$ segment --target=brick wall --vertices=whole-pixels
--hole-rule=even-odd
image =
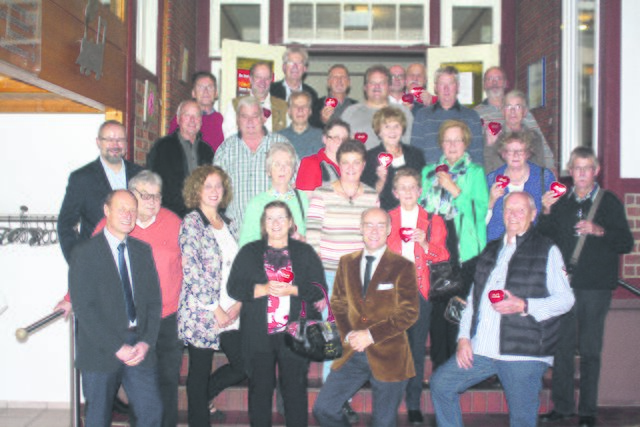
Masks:
[[[531,110],[558,160],[558,149],[560,126],[561,95],[560,91],[561,77],[561,32],[562,0],[519,0],[517,4],[516,23],[516,79],[514,87],[526,92],[527,86],[527,67],[544,57],[546,61],[545,74],[546,83],[545,106]]]
[[[157,85],[149,81],[146,102],[145,101],[145,81],[140,79],[136,79],[135,84],[135,122],[134,145],[134,161],[142,166],[146,165],[146,157],[154,141],[160,137],[160,118],[159,95]],[[144,119],[144,109],[147,105],[147,113],[146,122]],[[154,102],[150,103],[151,98]]]
[[[627,218],[633,234],[635,242],[633,252],[623,256],[623,270],[622,274],[625,279],[636,279],[640,278],[640,194],[634,193],[626,193],[624,199]]]
[[[191,76],[195,70],[197,1],[172,1],[164,3],[161,20],[162,26],[158,36],[161,42],[158,52],[161,70],[159,78],[155,78],[145,71],[137,70],[135,86],[135,118],[134,161],[142,165],[146,165],[146,157],[151,147],[156,140],[168,132],[169,125],[179,104],[182,100],[191,98]],[[153,93],[154,98],[153,111],[150,111],[147,104],[147,119],[144,121],[145,95],[145,84],[148,80],[148,93]],[[182,66],[185,47],[188,52],[188,65],[185,81],[182,81]],[[163,117],[165,121],[166,127],[161,129]],[[162,99],[163,89],[167,99]]]
[[[164,37],[163,44],[166,48],[167,53],[162,62],[165,88],[167,96],[163,105],[163,113],[167,119],[165,133],[168,129],[169,124],[180,102],[191,97],[191,75],[195,72],[197,5],[197,1],[170,1],[165,12],[165,20],[167,27]],[[182,73],[183,54],[185,47],[188,51],[188,68],[186,81],[181,81]]]

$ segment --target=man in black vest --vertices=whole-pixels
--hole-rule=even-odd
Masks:
[[[526,192],[515,192],[506,196],[504,203],[504,219],[506,230],[504,238],[490,242],[479,256],[474,281],[460,325],[457,353],[434,373],[431,383],[432,397],[438,426],[462,426],[462,415],[458,401],[459,393],[491,376],[497,375],[503,385],[509,407],[510,426],[536,427],[542,377],[549,366],[553,365],[553,354],[558,341],[561,316],[570,310],[574,302],[574,297],[569,285],[561,253],[551,240],[538,234],[531,226],[537,214],[533,198]]]

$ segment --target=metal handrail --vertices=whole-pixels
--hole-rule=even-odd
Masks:
[[[640,288],[634,286],[621,279],[618,279],[617,282],[619,286],[625,289],[635,295],[635,296],[640,297]]]

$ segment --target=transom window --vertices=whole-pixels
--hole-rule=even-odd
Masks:
[[[290,42],[295,41],[305,43],[397,44],[404,45],[428,43],[428,14],[429,2],[422,0],[383,1],[297,0],[287,0],[285,4],[285,39]]]

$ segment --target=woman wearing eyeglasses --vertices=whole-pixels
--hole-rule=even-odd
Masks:
[[[487,241],[495,240],[501,237],[505,231],[503,216],[503,200],[505,195],[511,192],[525,191],[532,195],[538,212],[542,212],[542,196],[549,191],[551,183],[555,182],[555,175],[548,169],[542,168],[529,160],[531,156],[531,144],[527,134],[513,132],[505,135],[499,143],[499,151],[506,164],[501,166],[487,175],[487,184],[490,190],[488,210],[486,219],[487,227]]]

